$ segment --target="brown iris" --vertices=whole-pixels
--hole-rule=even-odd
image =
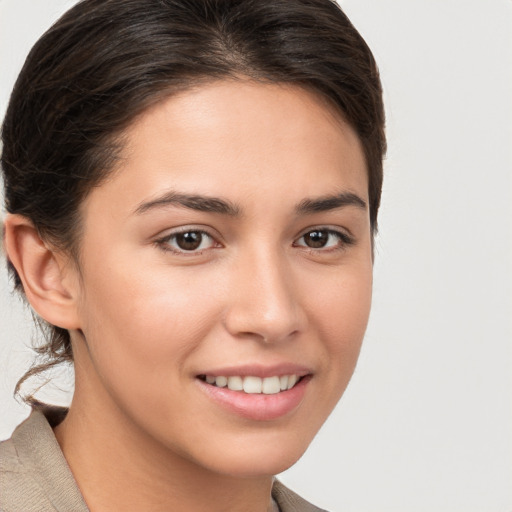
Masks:
[[[199,248],[203,240],[203,233],[196,231],[189,231],[175,235],[176,245],[181,249],[185,251],[191,251],[195,250]]]
[[[304,241],[307,246],[313,248],[320,248],[324,247],[327,243],[329,238],[329,231],[314,230],[304,235]]]

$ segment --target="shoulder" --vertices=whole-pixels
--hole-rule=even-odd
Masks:
[[[326,511],[315,506],[303,499],[297,494],[283,485],[280,481],[276,479],[273,486],[272,495],[278,505],[281,512],[326,512]]]
[[[0,443],[0,512],[22,511],[26,512],[37,511],[65,511],[87,512],[87,508],[73,478],[48,421],[42,412],[36,410],[31,413],[28,419],[18,426],[9,440]]]
[[[19,446],[16,441],[25,424],[29,420],[25,420],[16,430],[11,438],[5,441],[0,442],[0,510],[3,512],[8,512],[16,510],[34,510],[40,501],[41,489],[33,475],[33,469],[28,461],[24,460],[23,453],[19,452]]]

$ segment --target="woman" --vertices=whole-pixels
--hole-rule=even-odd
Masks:
[[[2,165],[6,195],[5,248],[16,285],[49,329],[48,365],[72,360],[75,368],[75,393],[69,409],[60,410],[35,403],[33,413],[0,448],[2,461],[1,510],[282,510],[317,510],[272,478],[298,460],[341,396],[354,369],[367,322],[371,300],[373,245],[382,180],[382,160],[385,147],[382,96],[377,69],[370,50],[339,8],[328,0],[83,0],[62,17],[35,45],[15,86],[3,127]]]

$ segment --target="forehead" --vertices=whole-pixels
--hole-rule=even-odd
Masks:
[[[125,131],[124,144],[114,177],[109,184],[123,190],[122,199],[135,204],[141,197],[159,193],[163,188],[183,190],[189,193],[207,193],[219,196],[228,194],[246,196],[260,192],[270,199],[276,188],[298,198],[324,194],[327,187],[347,189],[367,197],[367,172],[361,144],[353,129],[343,120],[341,115],[322,98],[310,91],[295,86],[230,80],[209,84],[171,96],[148,109]]]

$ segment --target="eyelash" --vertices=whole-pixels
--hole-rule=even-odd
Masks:
[[[320,253],[328,253],[345,250],[349,246],[353,245],[355,241],[353,237],[344,232],[326,227],[310,228],[299,237],[293,244],[294,247],[301,247],[311,253],[317,254]],[[194,233],[210,239],[213,245],[219,244],[211,234],[204,230],[187,227],[181,230],[169,234],[156,240],[155,243],[159,248],[165,251],[184,256],[199,256],[205,251],[216,247],[210,247],[200,250],[186,250],[178,248],[173,248],[170,244],[171,241],[176,242],[176,238],[181,235]],[[338,239],[338,243],[333,247],[317,247],[319,248],[310,247],[304,244],[300,244],[297,242],[309,234],[315,233],[314,232],[326,234],[331,237],[332,236]],[[204,242],[201,239],[201,244]]]
[[[155,244],[161,249],[167,252],[170,252],[178,255],[189,256],[197,256],[203,254],[204,250],[208,250],[214,247],[209,247],[202,250],[186,250],[178,248],[174,248],[169,244],[173,240],[175,241],[178,236],[192,233],[199,234],[203,237],[209,238],[212,242],[214,244],[218,243],[212,235],[203,229],[187,227],[178,231],[173,232],[159,239],[155,240]]]
[[[318,252],[327,253],[345,250],[348,246],[354,245],[355,241],[353,237],[346,233],[338,230],[327,227],[317,227],[313,228],[310,228],[294,242],[294,246],[303,247],[311,253],[317,254]],[[325,233],[329,236],[337,238],[338,242],[335,246],[324,248],[326,247],[315,248],[305,245],[296,243],[297,241],[303,239],[305,236],[315,232]]]

